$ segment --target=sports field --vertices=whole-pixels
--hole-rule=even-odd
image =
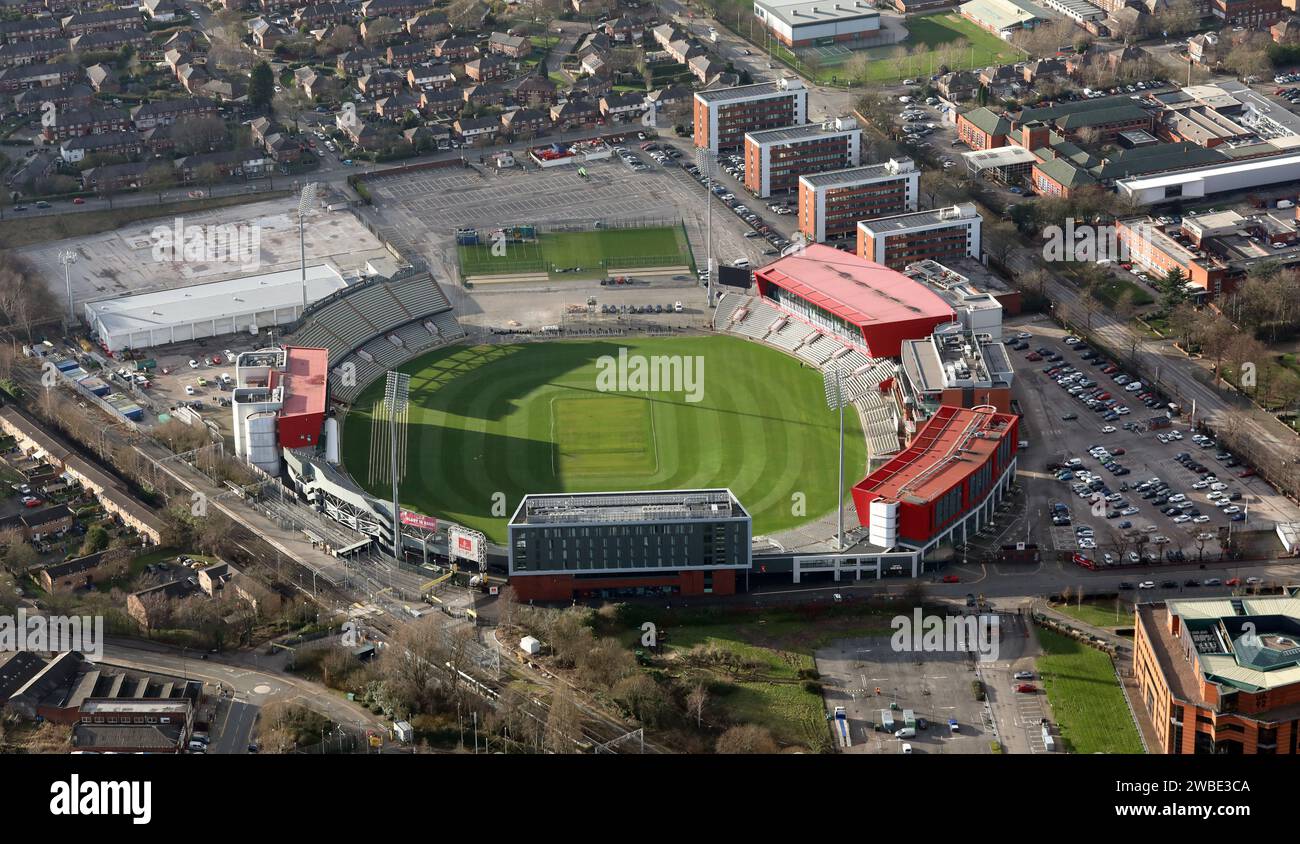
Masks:
[[[800,49],[798,59],[783,48],[780,52],[782,58],[803,72],[814,76],[823,83],[832,81],[862,83],[901,81],[908,78],[928,78],[939,73],[940,65],[947,65],[950,70],[964,70],[1017,61],[1025,57],[1020,50],[954,13],[937,13],[909,18],[905,24],[910,37],[896,44],[855,51],[843,46],[833,45]],[[870,60],[860,78],[846,79],[850,74],[845,65],[857,54],[866,55]]]
[[[505,523],[525,493],[730,487],[754,517],[755,534],[772,533],[830,513],[836,506],[838,416],[826,408],[820,373],[775,350],[732,337],[704,337],[562,342],[442,348],[401,367],[412,375],[408,459],[400,489],[405,507],[480,529],[496,542],[505,540]],[[383,387],[381,378],[356,401],[344,425],[344,458],[351,476],[379,497],[389,495],[386,448],[378,447],[384,426],[372,425]],[[867,457],[857,414],[846,413],[846,482],[856,481]],[[636,362],[667,359],[680,376],[642,385],[636,381]],[[618,378],[620,349],[626,350],[625,378]]]
[[[540,233],[536,242],[503,244],[497,251],[505,254],[495,254],[491,243],[457,247],[463,276],[467,277],[547,272],[553,277],[584,278],[600,277],[617,269],[671,266],[691,267],[692,262],[685,235],[680,227],[666,226],[645,228],[605,229],[577,232]]]

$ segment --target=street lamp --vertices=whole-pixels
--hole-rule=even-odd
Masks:
[[[711,149],[698,149],[696,155],[697,167],[705,175],[706,199],[706,249],[708,301],[710,307],[713,307],[713,284],[714,280],[711,226],[712,193],[713,181],[717,165],[716,156]]]
[[[70,266],[77,261],[78,257],[77,253],[71,250],[65,250],[59,253],[58,258],[59,262],[63,265],[65,273],[65,284],[68,306],[69,329],[76,324],[70,281]]]

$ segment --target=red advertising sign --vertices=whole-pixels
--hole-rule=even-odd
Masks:
[[[402,524],[419,529],[429,531],[436,531],[438,523],[436,518],[435,518],[404,509],[400,511],[400,520]]]

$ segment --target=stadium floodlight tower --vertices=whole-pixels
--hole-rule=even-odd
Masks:
[[[705,178],[704,182],[706,189],[705,197],[706,201],[706,249],[708,302],[710,307],[714,305],[713,293],[714,275],[711,224],[712,195],[713,181],[717,167],[717,161],[715,153],[709,149],[698,149],[696,153],[697,166]]]
[[[76,320],[70,282],[70,265],[76,262],[78,258],[77,252],[70,250],[64,250],[59,253],[58,258],[64,269],[65,273],[65,284],[69,310],[68,315],[69,319],[68,328],[70,331],[76,324]]]
[[[845,394],[842,369],[836,362],[830,368],[824,370],[824,386],[827,405],[832,410],[837,410],[839,415],[839,445],[837,501],[838,505],[837,534],[837,550],[844,551],[844,407],[849,401]]]
[[[305,216],[309,208],[316,200],[318,184],[314,182],[309,182],[302,188],[298,209],[299,215],[300,252],[302,288],[302,307],[304,315],[308,305],[308,292],[305,253]]]
[[[392,486],[393,526],[393,553],[395,560],[400,562],[402,558],[402,541],[398,486],[399,479],[398,468],[398,431],[405,435],[405,420],[399,425],[398,418],[406,413],[409,401],[410,374],[389,370],[387,374],[384,397],[384,406],[388,417],[389,425],[390,465]]]

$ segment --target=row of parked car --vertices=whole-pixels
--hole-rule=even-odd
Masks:
[[[762,237],[770,244],[770,248],[765,250],[765,255],[775,255],[790,245],[790,241],[768,225],[761,217],[746,206],[723,185],[715,183],[711,188],[712,192],[739,217],[751,226],[756,235]],[[688,165],[685,170],[703,185],[708,179],[707,175],[694,165]],[[743,180],[743,172],[737,178]]]

